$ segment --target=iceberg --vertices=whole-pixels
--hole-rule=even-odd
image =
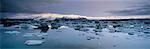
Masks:
[[[31,46],[32,45],[40,45],[45,42],[42,40],[27,40],[27,42],[26,40],[24,44],[27,45]]]
[[[27,33],[22,36],[24,37],[29,37],[36,36],[40,37],[47,36],[49,34],[47,33]]]
[[[36,26],[32,25],[29,27],[34,28],[39,28]]]
[[[24,37],[32,37],[34,33],[27,33],[22,36]]]
[[[59,29],[70,28],[67,26],[60,26]]]
[[[113,26],[112,25],[108,25],[109,28],[113,28]]]
[[[14,28],[25,29],[29,29],[38,28],[38,27],[33,25],[27,24],[21,24],[12,26],[10,26]]]
[[[4,33],[12,34],[16,34],[21,32],[15,31],[7,31]]]
[[[47,26],[50,28],[53,26],[49,25]]]
[[[33,34],[39,37],[48,36],[48,33],[36,33],[38,34]]]
[[[131,28],[132,28],[135,26],[133,25],[128,26]]]

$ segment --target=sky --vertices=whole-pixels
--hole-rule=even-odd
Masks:
[[[49,13],[66,14],[72,14],[88,16],[107,16],[116,15],[114,16],[119,15],[120,16],[124,15],[122,16],[133,15],[150,15],[150,5],[149,0],[2,0],[1,3],[2,8],[1,13]]]

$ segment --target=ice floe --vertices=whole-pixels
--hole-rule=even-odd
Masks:
[[[24,37],[31,37],[36,36],[40,37],[47,36],[49,34],[47,33],[27,33],[22,36]]]
[[[40,40],[27,40],[27,42],[26,40],[24,44],[29,46],[33,45],[32,46],[36,45],[40,45],[46,41]]]
[[[70,28],[68,26],[60,26],[59,29],[61,29]]]
[[[25,29],[29,29],[38,28],[38,27],[33,25],[27,24],[21,24],[12,26],[10,26],[14,28]]]
[[[49,25],[47,26],[50,28],[53,26]]]
[[[4,33],[13,34],[17,34],[21,32],[16,31],[7,31]]]

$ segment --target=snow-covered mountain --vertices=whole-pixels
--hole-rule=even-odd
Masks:
[[[35,19],[33,18],[37,19],[44,18],[49,18],[53,19],[58,18],[85,18],[86,16],[75,15],[71,14],[73,15],[67,15],[57,14],[47,13],[33,14],[19,13],[17,14],[11,15],[10,14],[8,18],[15,19]]]
[[[150,19],[150,16],[99,16],[101,17],[87,16],[76,15],[70,14],[72,15],[59,14],[47,13],[33,14],[17,13],[19,14],[10,15],[12,16],[8,18],[17,19],[39,19],[44,18],[49,19],[62,18],[74,18],[72,19],[81,18],[91,19],[94,20],[92,19],[96,20],[95,19],[99,20],[104,19]]]

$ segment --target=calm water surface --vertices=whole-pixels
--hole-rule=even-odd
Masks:
[[[135,33],[135,35],[130,35],[126,33],[122,32],[118,33],[111,33],[107,30],[109,29],[102,29],[102,32],[99,33],[99,35],[95,35],[92,31],[93,28],[89,28],[89,32],[78,31],[73,29],[73,28],[57,29],[50,29],[45,33],[48,33],[48,36],[44,36],[40,37],[36,36],[30,36],[24,37],[24,34],[29,33],[39,33],[40,31],[41,30],[27,29],[23,29],[7,28],[1,28],[1,35],[2,33],[1,38],[2,38],[1,41],[2,49],[42,49],[40,48],[45,49],[100,49],[98,48],[105,49],[125,49],[123,48],[130,49],[146,49],[150,48],[149,46],[150,44],[150,36],[147,36],[150,34],[141,35],[143,36],[138,36],[138,33]],[[41,40],[46,41],[43,44],[34,46],[28,46],[23,43],[28,40]],[[7,31],[16,31],[21,32],[16,34],[11,34],[5,33]],[[94,38],[90,40],[87,38],[91,37]],[[43,38],[45,39],[42,39]]]

